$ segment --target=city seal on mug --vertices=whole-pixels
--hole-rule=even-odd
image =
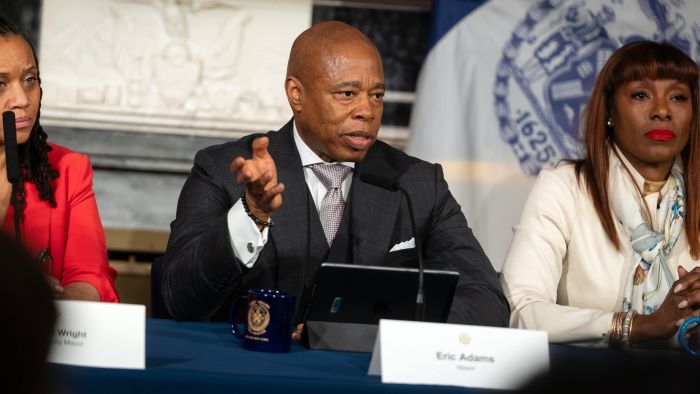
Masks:
[[[232,303],[229,315],[229,320],[231,331],[238,339],[242,340],[244,349],[267,352],[289,352],[291,348],[291,334],[293,330],[293,325],[295,302],[295,296],[291,293],[279,290],[269,289],[250,289],[247,294],[239,297]],[[239,315],[244,322],[236,321]],[[238,326],[243,325],[243,330]],[[246,310],[241,309],[245,306]]]
[[[247,320],[248,326],[248,331],[252,334],[258,336],[264,334],[270,322],[270,304],[260,300],[255,300],[249,303]]]

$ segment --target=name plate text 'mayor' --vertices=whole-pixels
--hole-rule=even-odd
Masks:
[[[547,371],[549,367],[549,354],[547,332],[477,326],[390,320],[381,320],[368,373],[372,375],[380,375],[384,383],[448,385],[492,389],[517,389],[538,373]]]

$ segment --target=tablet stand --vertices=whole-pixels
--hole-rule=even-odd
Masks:
[[[318,321],[306,321],[304,325],[304,329],[302,333],[302,344],[308,348],[339,351],[362,352],[372,352],[378,330],[378,325],[372,324],[347,323]]]

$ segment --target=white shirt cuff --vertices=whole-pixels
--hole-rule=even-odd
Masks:
[[[254,265],[261,251],[264,247],[268,238],[269,228],[265,226],[261,232],[253,221],[246,213],[240,199],[228,210],[227,219],[231,243],[234,254],[244,265],[250,268]]]

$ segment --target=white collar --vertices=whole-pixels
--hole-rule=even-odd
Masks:
[[[633,180],[639,189],[637,190],[643,191],[644,187],[645,179],[636,169],[630,162],[624,154],[619,148],[616,143],[613,142],[610,151],[611,158],[615,156],[628,168]],[[674,160],[673,167],[678,167],[681,174],[683,170],[682,160],[679,154]],[[661,191],[662,194],[664,194],[667,187],[665,184]],[[617,152],[617,155],[614,153]]]
[[[632,177],[632,179],[637,186],[639,191],[644,190],[644,185],[645,179],[636,169],[630,162],[625,155],[620,149],[614,141],[612,144],[612,148],[610,151],[611,158],[615,159],[619,159],[622,163],[629,171],[629,173]]]

